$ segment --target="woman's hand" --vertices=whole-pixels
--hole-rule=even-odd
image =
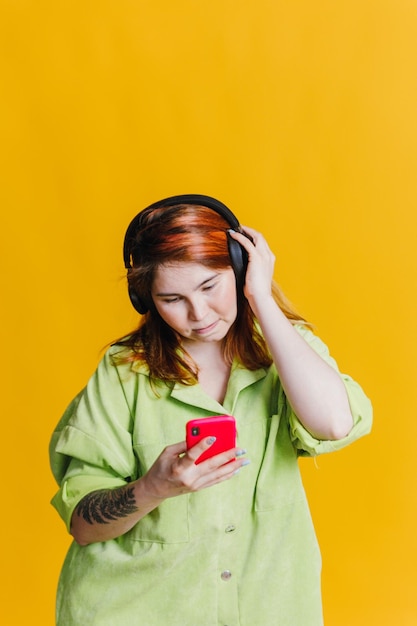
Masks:
[[[250,238],[236,231],[229,231],[231,237],[237,241],[246,251],[248,255],[248,265],[245,278],[244,290],[244,294],[252,308],[255,309],[264,303],[266,298],[272,296],[271,287],[273,278],[275,262],[275,256],[269,247],[267,242],[262,234],[252,228],[244,226],[243,231],[248,234]]]
[[[214,442],[214,438],[205,438],[187,451],[185,442],[178,443],[166,447],[143,478],[144,488],[149,495],[159,499],[164,499],[203,489],[231,478],[242,466],[248,464],[248,460],[242,457],[246,452],[240,448],[235,448],[212,457],[198,464],[196,462],[203,452],[210,448]]]

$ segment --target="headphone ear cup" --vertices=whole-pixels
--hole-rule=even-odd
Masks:
[[[227,233],[228,248],[232,266],[235,273],[236,278],[236,282],[238,289],[243,289],[245,278],[246,270],[248,262],[248,256],[246,250],[235,240]]]
[[[131,287],[129,287],[128,291],[131,303],[137,312],[142,315],[146,313],[149,309],[147,305],[145,303]]]

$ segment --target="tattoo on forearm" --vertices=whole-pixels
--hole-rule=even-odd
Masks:
[[[99,524],[107,524],[120,518],[126,517],[130,514],[138,510],[134,495],[134,490],[132,486],[127,485],[113,490],[100,490],[87,495],[81,501],[77,507],[77,515],[81,517],[90,524],[98,523]]]

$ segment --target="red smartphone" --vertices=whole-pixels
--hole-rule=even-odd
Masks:
[[[231,449],[236,446],[236,427],[235,418],[230,415],[220,415],[218,416],[212,416],[190,420],[186,425],[186,439],[187,449],[191,448],[202,439],[211,436],[216,437],[216,440],[209,449],[204,452],[195,462],[197,464],[220,453]]]

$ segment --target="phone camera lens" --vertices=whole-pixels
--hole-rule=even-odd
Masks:
[[[193,427],[192,430],[192,434],[193,436],[197,436],[198,435],[200,431],[199,427]]]

